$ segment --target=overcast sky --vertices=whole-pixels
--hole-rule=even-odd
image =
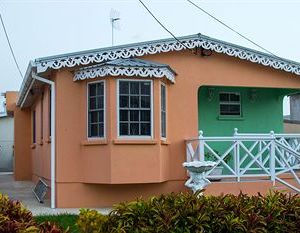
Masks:
[[[24,75],[29,61],[39,57],[102,47],[111,45],[111,27],[109,19],[110,12],[112,8],[120,12],[121,19],[120,24],[121,30],[115,32],[115,45],[170,37],[168,33],[162,29],[146,11],[137,0],[113,0],[107,1],[99,0],[95,1],[89,0],[80,1],[62,0],[0,0],[0,11],[4,20],[9,37],[22,72]],[[196,3],[241,33],[249,37],[262,46],[279,56],[300,61],[299,25],[300,19],[300,1],[240,0],[233,1],[225,0],[195,0]],[[257,48],[214,21],[184,0],[144,0],[144,2],[159,19],[177,36],[200,33],[220,39],[256,49]],[[9,90],[19,90],[22,79],[16,68],[9,50],[3,30],[0,26],[0,93]],[[285,113],[289,112],[286,106]]]

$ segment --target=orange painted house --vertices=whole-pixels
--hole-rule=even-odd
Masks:
[[[146,197],[156,194],[187,190],[184,185],[187,178],[186,170],[181,165],[186,159],[186,139],[196,137],[200,129],[204,131],[204,135],[217,136],[231,135],[235,126],[243,132],[256,133],[265,133],[273,130],[277,133],[283,133],[282,106],[282,98],[300,89],[300,64],[295,62],[198,34],[179,38],[180,43],[173,39],[165,39],[91,50],[36,59],[30,62],[20,90],[15,113],[15,180],[37,180],[41,178],[49,184],[51,192],[52,207],[95,207],[110,206],[118,202],[142,196]],[[224,184],[219,183],[209,186],[207,192],[216,193],[241,190],[251,193],[258,191],[265,192],[272,186],[269,181],[259,184],[234,183]]]

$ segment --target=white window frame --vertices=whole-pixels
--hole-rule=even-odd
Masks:
[[[167,127],[168,129],[167,124],[167,87],[165,83],[163,82],[160,83],[160,136],[162,140],[166,140],[167,136]],[[164,86],[165,90],[165,115],[166,119],[165,126],[166,130],[165,128],[165,137],[162,136],[162,97],[161,99],[162,95],[162,89],[161,87]]]
[[[219,92],[219,116],[222,117],[241,117],[242,115],[242,106],[241,93],[239,92]],[[221,104],[230,105],[239,105],[239,110],[240,114],[238,115],[225,115],[221,114]],[[235,94],[239,96],[239,101],[238,103],[232,102],[221,101],[220,99],[220,95],[223,94]]]
[[[153,130],[154,124],[153,111],[154,113],[153,104],[153,80],[143,79],[124,79],[120,78],[122,79],[117,79],[117,86],[116,95],[117,107],[116,112],[117,110],[117,135],[118,139],[153,139]],[[120,115],[119,108],[119,85],[120,81],[137,82],[141,82],[145,81],[150,82],[150,95],[151,93],[150,102],[151,100],[150,106],[151,116],[150,114],[151,126],[151,135],[149,136],[140,135],[140,136],[135,135],[129,136],[131,135],[120,135],[120,118],[119,113]]]
[[[87,87],[86,91],[87,99],[86,104],[87,102],[86,115],[86,127],[87,125],[86,131],[86,135],[88,140],[94,140],[105,139],[106,137],[106,84],[105,80],[99,80],[97,81],[89,82],[87,83]],[[89,128],[89,115],[88,117],[89,111],[89,85],[91,84],[95,84],[97,83],[103,83],[104,92],[104,99],[103,97],[104,104],[103,109],[104,113],[103,120],[104,126],[103,131],[104,129],[103,136],[104,137],[89,137],[89,132],[88,134]]]

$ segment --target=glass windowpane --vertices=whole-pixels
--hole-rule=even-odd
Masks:
[[[124,81],[120,81],[119,84],[119,93],[122,94],[129,94],[129,83],[125,81],[124,83]]]
[[[130,135],[139,135],[139,123],[130,123]]]
[[[120,133],[119,131],[120,135],[128,135],[128,123],[120,123]]]
[[[150,108],[150,96],[141,96],[141,108]]]
[[[151,127],[150,123],[141,123],[141,135],[151,135],[150,129],[151,131]]]
[[[120,96],[120,107],[123,108],[125,107],[126,108],[130,107],[129,106],[129,97],[127,96]]]
[[[128,112],[130,111],[126,110],[120,110],[120,121],[128,121]]]
[[[151,89],[151,87],[150,82],[141,82],[141,94],[146,95],[150,95]]]
[[[138,123],[139,119],[139,110],[131,110],[130,113],[130,121],[137,121]]]
[[[139,96],[130,96],[130,107],[133,108],[139,108]]]
[[[140,82],[133,81],[135,82],[130,82],[130,94],[139,94],[139,84]]]

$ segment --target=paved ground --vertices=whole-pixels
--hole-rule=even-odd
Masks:
[[[59,208],[55,209],[50,209],[50,201],[46,200],[44,204],[39,203],[35,197],[32,191],[34,184],[29,181],[14,181],[12,174],[8,173],[0,173],[0,193],[7,194],[10,198],[16,200],[20,200],[31,212],[32,210],[33,215],[52,214],[70,213],[77,214],[79,213],[79,209],[72,208],[60,209]],[[110,210],[109,208],[97,208],[95,209],[104,214],[108,214]]]

